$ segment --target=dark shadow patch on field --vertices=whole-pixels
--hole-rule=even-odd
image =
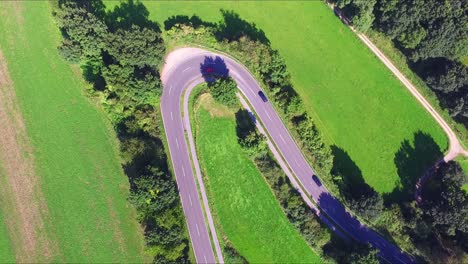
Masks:
[[[227,78],[229,75],[229,70],[225,62],[221,57],[217,56],[214,57],[210,56],[206,56],[203,63],[200,64],[200,71],[204,79],[208,84],[212,83],[217,80],[215,79],[223,78]]]
[[[145,6],[139,1],[127,0],[126,2],[122,2],[111,11],[107,12],[105,19],[106,23],[111,31],[115,31],[119,29],[130,29],[132,25],[136,25],[142,28],[146,27],[154,30],[157,32],[161,32],[159,24],[149,19],[149,12]]]
[[[362,196],[368,196],[376,192],[375,190],[365,182],[360,169],[345,150],[335,145],[331,146],[332,153],[334,157],[333,162],[333,166],[331,172],[335,177],[342,178],[337,183],[341,193],[348,198],[358,198]]]
[[[236,131],[238,138],[244,139],[246,136],[250,134],[256,130],[256,127],[251,115],[253,114],[245,109],[241,109],[235,113],[236,123]]]
[[[246,36],[254,41],[258,41],[269,46],[270,42],[266,36],[263,30],[259,29],[254,23],[250,23],[243,19],[238,14],[231,10],[227,10],[221,9],[220,11],[222,15],[223,19],[218,26],[217,31],[214,33],[218,41],[226,40],[229,41],[238,41],[241,37]]]
[[[169,17],[167,20],[164,21],[164,28],[166,31],[177,25],[181,25],[190,26],[194,28],[195,29],[199,28],[201,26],[212,27],[216,27],[216,24],[214,23],[203,21],[200,17],[196,15],[192,15],[191,17],[184,15],[177,15]]]
[[[399,204],[412,198],[414,194],[415,186],[419,178],[439,160],[444,156],[438,145],[430,135],[421,131],[419,131],[414,134],[414,141],[413,145],[408,139],[403,140],[398,151],[395,153],[394,160],[399,178],[398,186],[390,193],[384,194],[385,205],[395,203]]]
[[[106,82],[104,78],[102,77],[102,73],[99,69],[97,72],[94,66],[87,64],[85,64],[81,66],[83,77],[85,80],[93,85],[94,90],[99,91],[104,91],[106,86]]]

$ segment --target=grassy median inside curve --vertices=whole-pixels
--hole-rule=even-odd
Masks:
[[[432,118],[391,73],[355,35],[335,17],[332,11],[322,1],[266,2],[237,2],[233,1],[173,2],[157,2],[145,1],[144,4],[150,13],[150,17],[162,25],[167,18],[174,15],[197,15],[204,21],[217,22],[223,19],[219,9],[232,10],[245,20],[254,23],[260,29],[264,31],[273,48],[277,48],[285,59],[293,81],[294,87],[304,101],[308,112],[312,115],[329,144],[347,153],[359,169],[365,181],[380,193],[391,193],[408,174],[406,169],[425,162],[411,154],[420,152],[415,145],[416,137],[422,132],[425,136],[424,140],[436,146],[435,156],[447,148],[447,140],[442,130]],[[107,7],[111,8],[117,3],[106,1]],[[400,158],[409,155],[406,159]],[[418,168],[422,173],[424,169]]]
[[[315,263],[320,262],[319,256],[312,251],[305,241],[291,225],[283,212],[274,195],[253,162],[241,148],[237,141],[235,116],[232,111],[214,102],[207,93],[201,96],[201,104],[196,104],[195,115],[196,137],[196,142],[199,160],[207,180],[206,184],[217,222],[219,222],[223,233],[232,244],[249,262],[258,263],[304,262]]]
[[[51,14],[50,2],[46,1],[12,1],[0,3],[0,48],[4,55],[31,143],[35,165],[35,172],[45,199],[42,205],[46,206],[48,211],[41,237],[50,237],[51,250],[46,257],[50,262],[138,262],[149,261],[144,251],[144,242],[142,232],[136,218],[135,210],[126,200],[128,193],[128,181],[121,168],[115,135],[104,114],[88,99],[84,95],[85,84],[78,69],[73,69],[58,55],[57,48],[61,36]],[[3,210],[1,215],[5,218],[11,213]],[[17,255],[25,254],[14,250]],[[0,256],[5,252],[0,249]]]

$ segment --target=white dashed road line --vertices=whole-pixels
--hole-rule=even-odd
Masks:
[[[280,133],[280,137],[284,144],[285,143],[286,143],[282,135]]]
[[[265,109],[265,112],[269,120],[271,121],[271,118],[267,111]]]

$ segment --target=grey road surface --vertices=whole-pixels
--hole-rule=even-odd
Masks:
[[[162,71],[163,91],[161,102],[161,110],[172,161],[176,176],[193,247],[198,262],[214,262],[215,260],[198,195],[189,157],[189,152],[185,139],[181,110],[180,106],[184,89],[194,82],[200,80],[202,69],[207,67],[205,63],[207,58],[217,58],[222,60],[226,65],[230,75],[236,82],[241,91],[247,99],[282,156],[306,192],[316,203],[322,212],[337,226],[350,237],[360,242],[369,243],[379,250],[379,254],[382,258],[391,263],[414,263],[413,259],[373,230],[363,225],[347,211],[339,201],[333,197],[323,185],[319,185],[311,178],[315,173],[302,154],[300,150],[270,103],[262,100],[258,94],[261,88],[247,69],[229,57],[204,50],[195,48],[184,48],[173,51],[166,59],[166,64]],[[213,64],[215,71],[223,68]]]

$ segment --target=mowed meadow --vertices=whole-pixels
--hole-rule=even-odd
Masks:
[[[231,1],[201,1],[146,1],[144,3],[150,13],[150,17],[162,26],[167,18],[174,15],[197,15],[204,21],[217,22],[222,20],[220,9],[233,10],[243,19],[255,23],[258,28],[264,31],[272,46],[278,50],[285,59],[295,88],[304,101],[308,111],[314,117],[328,144],[346,152],[358,168],[366,182],[381,193],[390,193],[399,185],[400,179],[407,176],[406,168],[415,166],[420,170],[424,168],[428,159],[440,154],[438,149],[443,152],[447,147],[447,139],[443,132],[429,115],[391,73],[353,33],[335,17],[332,11],[321,1]],[[429,150],[415,146],[415,138],[424,134],[424,141],[432,146]],[[422,160],[416,155],[433,150],[438,153]],[[106,1],[107,8],[112,8],[117,2]]]
[[[49,245],[45,252],[38,252],[38,248],[29,248],[33,261],[68,262],[137,262],[150,261],[145,256],[143,234],[137,221],[135,211],[126,200],[128,192],[128,181],[122,170],[118,154],[118,148],[114,133],[104,115],[94,103],[84,95],[85,85],[79,69],[71,68],[59,55],[56,48],[61,37],[51,13],[50,3],[46,1],[9,1],[0,3],[0,49],[4,56],[30,141],[34,163],[34,171],[43,200],[33,200],[47,215],[41,215],[43,223],[36,237],[49,240],[42,244]],[[17,246],[20,239],[10,226],[12,220],[24,224],[21,219],[4,220],[14,214],[11,210],[16,210],[2,203],[0,217],[0,261],[9,260],[8,254],[15,254],[17,261],[25,252],[20,252]],[[1,178],[9,177],[7,173],[2,173]],[[5,244],[9,242],[12,247],[11,251]],[[16,195],[13,191],[10,196]]]
[[[254,163],[239,145],[236,130],[236,123],[234,112],[226,107],[218,104],[207,94],[202,94],[199,105],[195,107],[194,115],[196,121],[192,126],[196,127],[196,140],[198,156],[204,174],[210,201],[218,226],[218,231],[223,233],[217,237],[221,238],[225,235],[237,251],[251,263],[321,263],[320,257],[309,247],[307,243],[289,221],[264,178]]]

